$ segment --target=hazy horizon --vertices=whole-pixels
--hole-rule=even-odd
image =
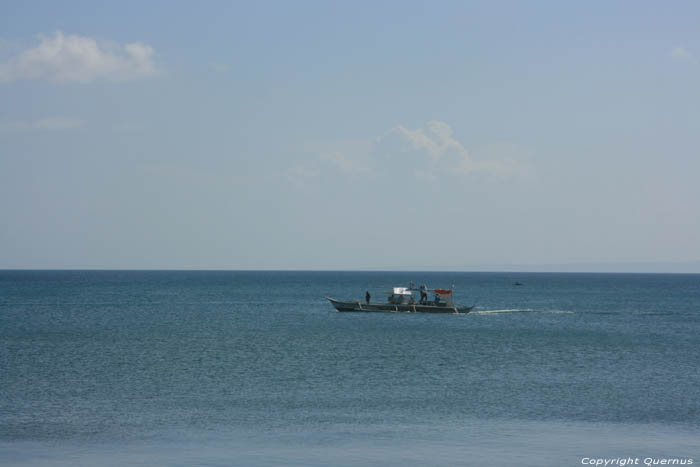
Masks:
[[[700,274],[700,261],[695,262],[675,263],[657,263],[599,264],[594,263],[584,264],[503,265],[480,265],[457,268],[418,267],[390,268],[375,267],[339,269],[327,268],[289,268],[285,267],[255,268],[190,268],[184,267],[176,268],[111,268],[89,267],[49,268],[0,268],[0,270],[29,271],[190,271],[218,271],[227,272],[265,271],[314,272],[412,272],[419,273],[428,272],[521,273],[605,273],[676,274]]]

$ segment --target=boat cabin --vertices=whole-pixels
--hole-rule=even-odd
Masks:
[[[391,295],[387,298],[389,303],[399,305],[403,304],[412,305],[417,303],[413,293],[414,288],[408,287],[393,287]],[[434,300],[432,300],[432,304],[435,306],[443,306],[452,307],[454,306],[452,290],[450,289],[433,289],[435,294]],[[426,302],[421,302],[421,304],[427,304],[430,302],[429,297]]]
[[[436,300],[436,304],[439,305],[445,304],[445,306],[452,307],[454,306],[452,290],[448,289],[434,289]]]
[[[410,288],[404,287],[393,287],[393,292],[388,298],[389,303],[396,304],[415,304],[415,299]]]

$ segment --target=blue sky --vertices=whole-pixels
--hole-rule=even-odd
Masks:
[[[180,2],[6,2],[0,22],[0,268],[157,268],[486,269],[504,266],[684,262],[700,261],[700,183],[700,35],[698,2],[264,2]]]

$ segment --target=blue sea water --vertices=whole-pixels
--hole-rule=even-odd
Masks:
[[[462,465],[575,466],[585,458],[620,458],[693,460],[700,465],[700,275],[495,273],[148,271],[0,271],[0,466],[55,465],[258,465]],[[457,303],[477,306],[472,314],[337,313],[323,297],[360,299],[368,289],[377,300],[391,287],[412,281],[440,288],[454,283]]]

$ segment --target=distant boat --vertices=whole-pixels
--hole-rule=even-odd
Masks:
[[[524,284],[520,282],[514,282],[513,285],[516,286],[521,286]]]
[[[427,287],[421,285],[421,298],[418,302],[413,295],[414,287],[393,287],[387,302],[376,302],[356,300],[346,301],[325,297],[340,312],[405,312],[428,313],[468,313],[476,306],[456,306],[453,301],[453,289],[433,289],[436,297],[431,301],[427,300]]]

